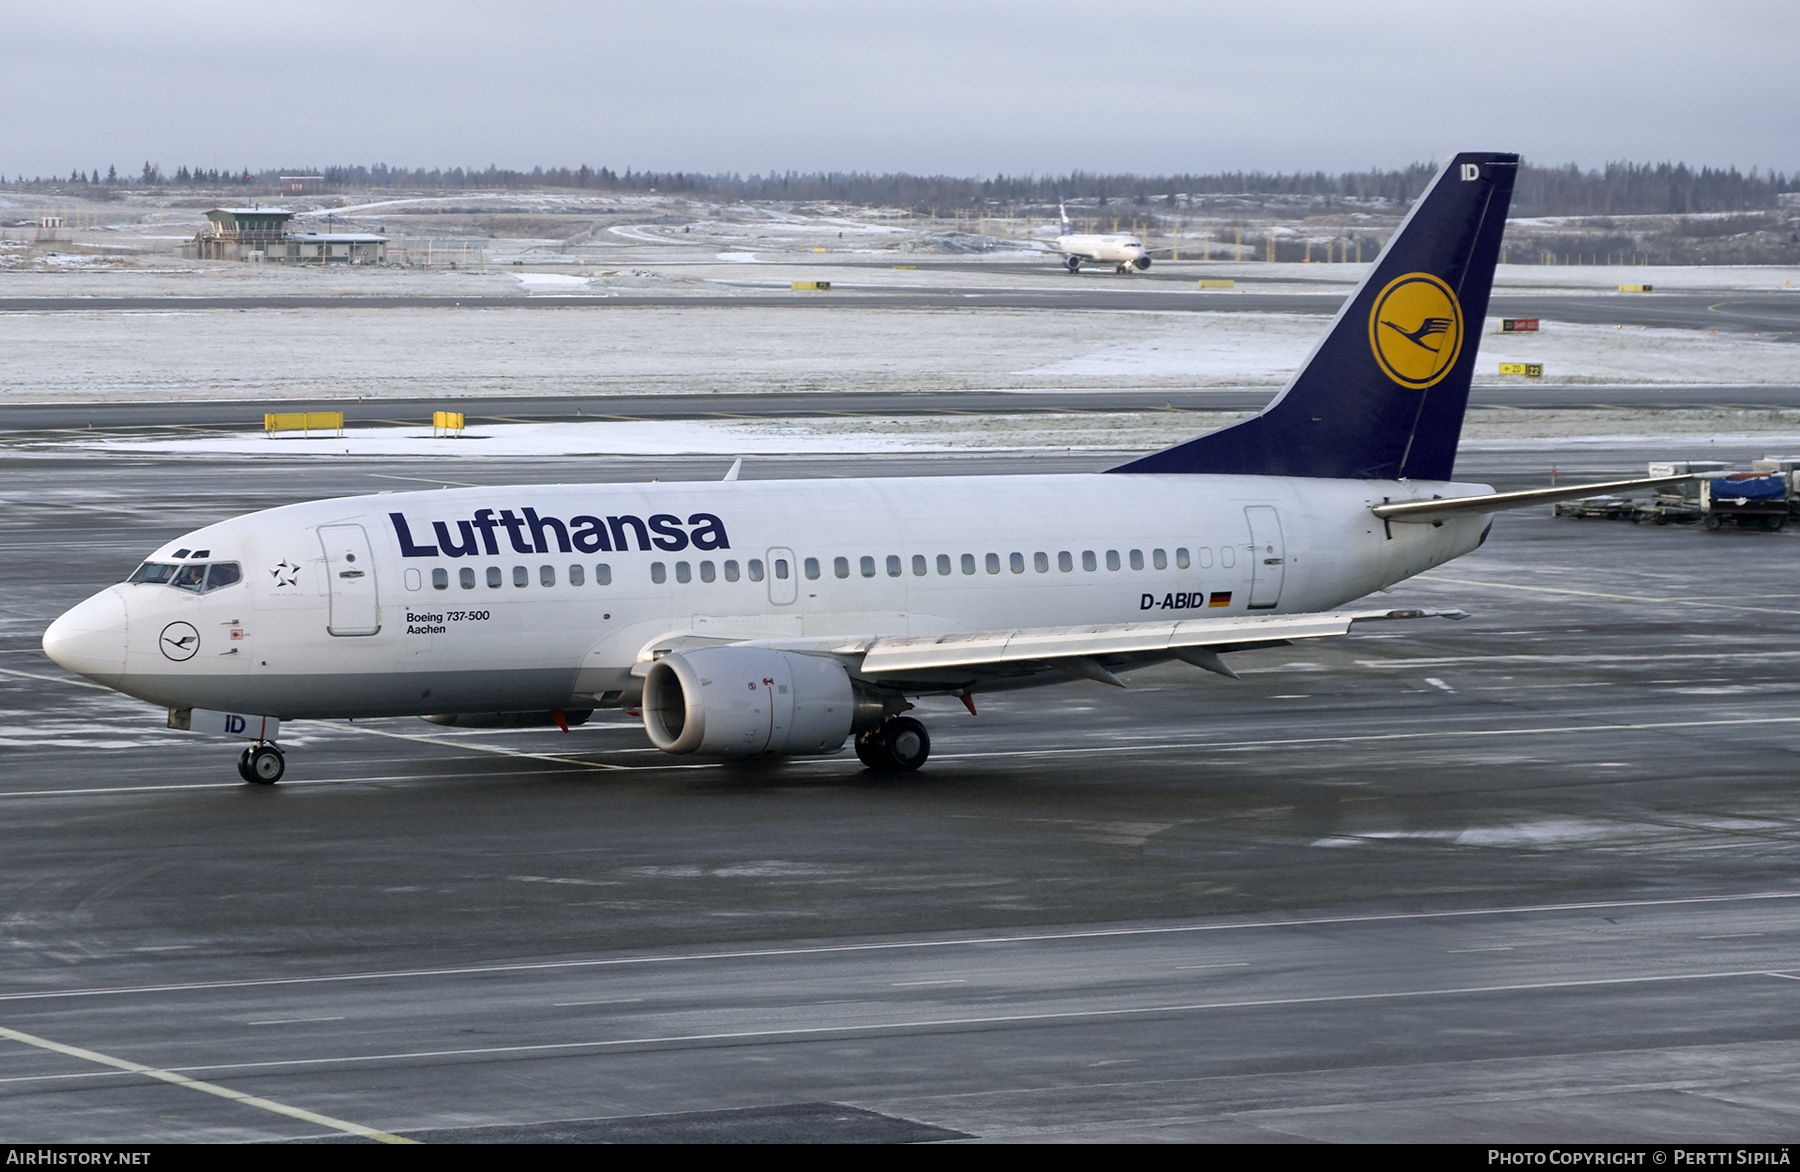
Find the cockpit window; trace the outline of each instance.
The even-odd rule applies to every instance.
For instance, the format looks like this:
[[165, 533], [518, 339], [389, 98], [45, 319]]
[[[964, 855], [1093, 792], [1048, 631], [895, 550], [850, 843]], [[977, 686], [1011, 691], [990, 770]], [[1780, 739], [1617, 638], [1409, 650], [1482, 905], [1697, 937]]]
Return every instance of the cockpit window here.
[[242, 580], [240, 564], [228, 562], [208, 564], [189, 563], [184, 565], [152, 562], [146, 562], [139, 566], [126, 581], [130, 583], [164, 584], [195, 593], [209, 592], [238, 583]]
[[147, 562], [139, 566], [127, 579], [127, 583], [140, 583], [163, 584], [168, 583], [180, 567], [172, 564]]

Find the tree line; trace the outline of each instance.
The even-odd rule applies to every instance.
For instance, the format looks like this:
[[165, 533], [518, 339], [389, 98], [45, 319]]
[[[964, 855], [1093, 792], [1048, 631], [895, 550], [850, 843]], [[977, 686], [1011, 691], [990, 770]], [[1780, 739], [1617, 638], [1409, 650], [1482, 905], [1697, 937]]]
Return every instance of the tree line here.
[[[922, 212], [953, 208], [1051, 204], [1060, 199], [1085, 204], [1175, 208], [1199, 198], [1234, 196], [1396, 209], [1417, 196], [1438, 168], [1431, 164], [1333, 174], [1248, 171], [1153, 176], [1075, 171], [1060, 176], [994, 176], [985, 178], [862, 172], [774, 172], [755, 174], [613, 170], [603, 167], [407, 169], [384, 164], [232, 171], [181, 166], [170, 174], [147, 160], [138, 176], [75, 170], [67, 177], [16, 178], [10, 186], [25, 188], [239, 187], [280, 190], [287, 175], [321, 176], [307, 187], [334, 190], [525, 190], [547, 188], [683, 194], [706, 198], [843, 202], [912, 208]], [[1777, 207], [1780, 194], [1800, 190], [1800, 175], [1665, 163], [1612, 162], [1601, 168], [1523, 165], [1516, 187], [1512, 211], [1515, 216], [1668, 214], [1759, 210]]]

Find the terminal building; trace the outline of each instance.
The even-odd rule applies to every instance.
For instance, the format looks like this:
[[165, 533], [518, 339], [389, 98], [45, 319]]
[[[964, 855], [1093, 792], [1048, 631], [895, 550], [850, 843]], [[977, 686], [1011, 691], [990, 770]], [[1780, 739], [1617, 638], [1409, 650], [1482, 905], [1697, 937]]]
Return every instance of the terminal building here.
[[374, 264], [386, 261], [388, 240], [385, 236], [354, 233], [292, 233], [287, 230], [293, 213], [283, 209], [243, 208], [220, 208], [207, 211], [208, 223], [182, 251], [189, 259], [309, 263]]

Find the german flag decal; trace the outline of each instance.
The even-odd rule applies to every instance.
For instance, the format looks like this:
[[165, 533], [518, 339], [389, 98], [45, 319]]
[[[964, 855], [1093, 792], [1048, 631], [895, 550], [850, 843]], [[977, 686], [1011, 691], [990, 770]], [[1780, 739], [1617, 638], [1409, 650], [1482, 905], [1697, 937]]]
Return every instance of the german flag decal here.
[[1208, 607], [1227, 607], [1231, 604], [1232, 593], [1228, 591], [1223, 592], [1212, 592], [1209, 598]]

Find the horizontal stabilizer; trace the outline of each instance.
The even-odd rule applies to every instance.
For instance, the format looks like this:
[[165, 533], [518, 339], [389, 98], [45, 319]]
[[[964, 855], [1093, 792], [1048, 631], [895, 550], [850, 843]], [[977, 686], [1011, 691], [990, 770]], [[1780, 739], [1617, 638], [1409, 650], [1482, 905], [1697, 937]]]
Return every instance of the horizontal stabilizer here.
[[1494, 512], [1536, 504], [1583, 498], [1598, 495], [1660, 488], [1692, 480], [1692, 476], [1665, 477], [1593, 483], [1537, 490], [1487, 494], [1477, 496], [1388, 503], [1374, 506], [1371, 511], [1384, 521], [1409, 522], [1430, 522], [1453, 514]]

